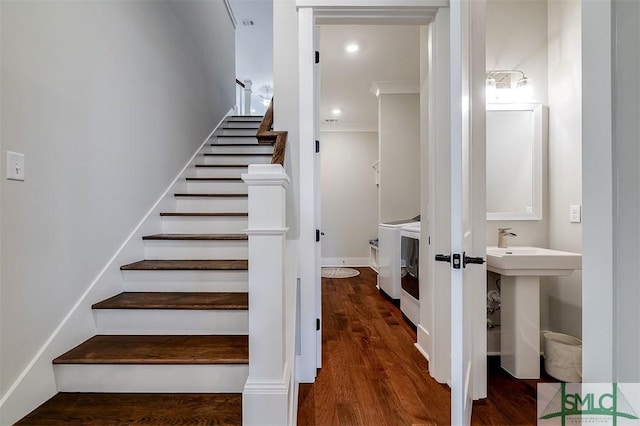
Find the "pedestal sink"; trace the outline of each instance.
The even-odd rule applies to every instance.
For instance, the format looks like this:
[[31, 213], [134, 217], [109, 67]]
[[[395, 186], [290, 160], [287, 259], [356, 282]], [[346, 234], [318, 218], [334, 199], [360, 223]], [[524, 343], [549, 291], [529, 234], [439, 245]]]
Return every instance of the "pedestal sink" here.
[[501, 248], [490, 245], [487, 249], [487, 270], [501, 274], [501, 367], [518, 379], [536, 379], [540, 377], [540, 339], [539, 288], [540, 276], [561, 276], [570, 275], [575, 269], [581, 269], [581, 254], [535, 247], [517, 246]]

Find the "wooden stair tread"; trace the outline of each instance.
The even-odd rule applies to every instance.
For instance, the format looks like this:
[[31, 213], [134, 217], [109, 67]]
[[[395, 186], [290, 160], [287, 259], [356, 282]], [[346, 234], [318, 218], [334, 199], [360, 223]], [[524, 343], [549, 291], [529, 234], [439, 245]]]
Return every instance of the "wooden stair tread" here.
[[249, 147], [262, 146], [266, 144], [262, 143], [258, 143], [257, 141], [254, 143], [210, 143], [210, 146], [214, 146], [235, 147]]
[[143, 260], [136, 262], [121, 266], [120, 270], [248, 270], [248, 260]]
[[249, 164], [196, 164], [195, 167], [198, 168], [247, 168]]
[[248, 212], [231, 212], [227, 213], [211, 212], [161, 212], [160, 215], [162, 217], [248, 217]]
[[124, 292], [105, 300], [97, 303], [92, 306], [93, 309], [169, 309], [192, 310], [248, 310], [248, 293], [244, 292], [233, 293], [229, 292], [213, 293], [209, 292]]
[[218, 177], [187, 177], [185, 181], [188, 181], [209, 182], [207, 181], [215, 182], [242, 182], [242, 178], [238, 178]]
[[174, 196], [177, 197], [220, 197], [225, 198], [244, 197], [248, 197], [248, 194], [244, 193], [175, 193]]
[[216, 137], [220, 139], [221, 138], [231, 138], [229, 139], [238, 138], [245, 138], [256, 137], [256, 135], [217, 135]]
[[159, 240], [180, 241], [184, 240], [195, 241], [229, 241], [248, 240], [247, 234], [155, 234], [141, 237], [144, 240]]
[[270, 153], [255, 153], [243, 152], [239, 152], [237, 153], [204, 153], [203, 155], [207, 157], [224, 156], [268, 156], [270, 157], [274, 154]]
[[248, 336], [240, 335], [96, 335], [52, 361], [56, 364], [171, 364], [197, 364], [202, 365], [209, 364], [248, 364]]
[[242, 393], [179, 393], [175, 394], [161, 393], [58, 393], [22, 419], [15, 425], [26, 426], [90, 426], [163, 425], [242, 425]]

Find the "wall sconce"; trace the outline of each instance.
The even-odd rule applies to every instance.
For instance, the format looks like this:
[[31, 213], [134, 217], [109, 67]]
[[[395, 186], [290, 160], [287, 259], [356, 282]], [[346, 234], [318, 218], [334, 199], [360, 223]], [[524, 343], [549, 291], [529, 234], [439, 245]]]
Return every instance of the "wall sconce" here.
[[[533, 99], [533, 85], [532, 80], [525, 75], [523, 71], [517, 70], [490, 70], [486, 76], [486, 101], [489, 103], [500, 102], [498, 103], [519, 102], [531, 102]], [[522, 77], [515, 81], [515, 88], [514, 85], [514, 76], [518, 77], [518, 73]]]

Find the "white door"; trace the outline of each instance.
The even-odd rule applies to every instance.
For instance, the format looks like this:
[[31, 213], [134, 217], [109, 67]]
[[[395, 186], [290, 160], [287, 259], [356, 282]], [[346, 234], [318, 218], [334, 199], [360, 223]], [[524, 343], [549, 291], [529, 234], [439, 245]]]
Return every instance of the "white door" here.
[[484, 1], [476, 1], [452, 0], [450, 4], [451, 80], [451, 340], [451, 413], [452, 425], [470, 425], [473, 400], [486, 395], [486, 334], [485, 321], [486, 268], [482, 263], [486, 252], [485, 237], [485, 98], [484, 93], [485, 59], [484, 30]]
[[[314, 128], [315, 158], [314, 162], [315, 198], [315, 212], [317, 239], [315, 255], [316, 267], [316, 279], [315, 283], [316, 293], [316, 316], [319, 320], [316, 329], [316, 368], [322, 368], [322, 328], [321, 324], [322, 312], [322, 282], [321, 278], [322, 250], [322, 236], [321, 209], [321, 160], [319, 114], [314, 112]], [[314, 24], [313, 35], [313, 40], [314, 48], [316, 53], [314, 63], [314, 102], [315, 112], [319, 111], [320, 99], [320, 89], [319, 38], [320, 34], [319, 27]]]

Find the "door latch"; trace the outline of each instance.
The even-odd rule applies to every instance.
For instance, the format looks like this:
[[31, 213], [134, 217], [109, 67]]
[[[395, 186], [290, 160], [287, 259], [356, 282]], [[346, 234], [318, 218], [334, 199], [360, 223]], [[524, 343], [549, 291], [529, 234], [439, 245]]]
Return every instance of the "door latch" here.
[[466, 267], [467, 264], [484, 264], [485, 260], [481, 257], [470, 257], [466, 256], [466, 253], [463, 253], [463, 267]]
[[453, 269], [460, 269], [461, 262], [461, 258], [460, 254], [445, 255], [443, 254], [436, 254], [435, 256], [435, 260], [438, 261], [446, 262], [451, 263]]
[[462, 267], [466, 267], [467, 264], [482, 264], [486, 261], [481, 257], [467, 257], [465, 252], [462, 257], [459, 253], [455, 253], [451, 255], [437, 254], [435, 256], [435, 260], [443, 262], [451, 263], [453, 269], [460, 269], [462, 265]]

